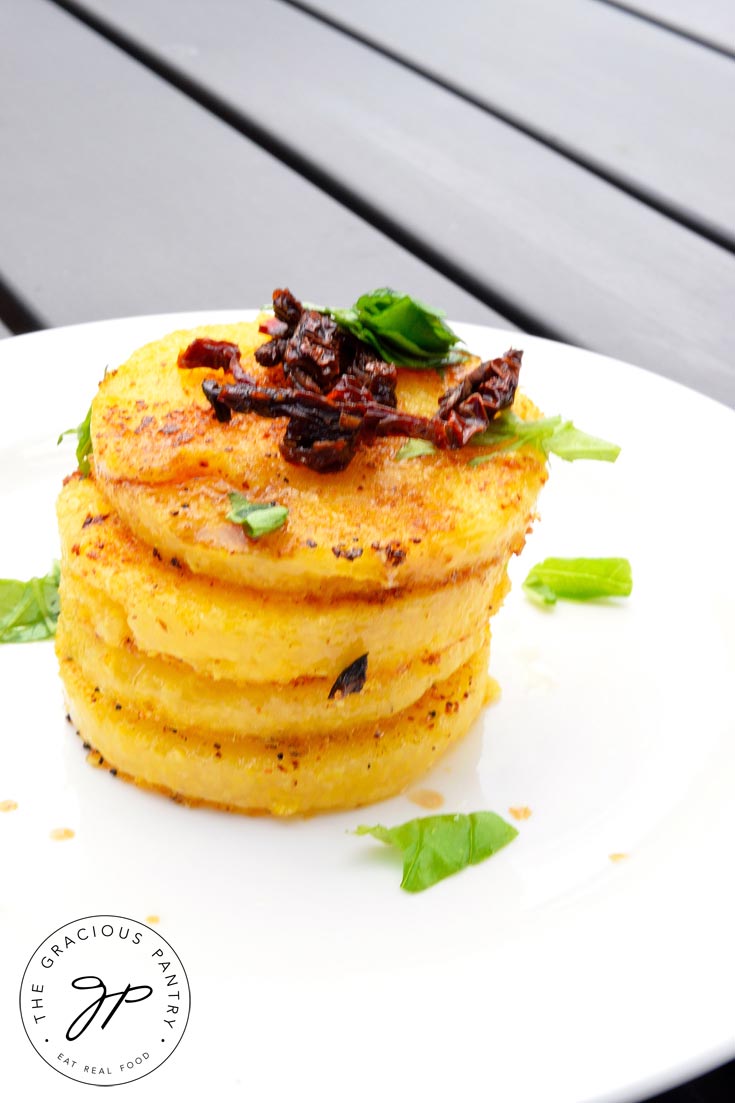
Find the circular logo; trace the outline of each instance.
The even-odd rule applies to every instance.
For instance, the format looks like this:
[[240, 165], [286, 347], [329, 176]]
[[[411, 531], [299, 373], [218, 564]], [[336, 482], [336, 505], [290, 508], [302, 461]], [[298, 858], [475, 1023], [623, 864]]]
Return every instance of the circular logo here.
[[161, 1065], [177, 1046], [187, 1025], [191, 996], [183, 965], [169, 943], [147, 925], [118, 915], [95, 915], [68, 923], [46, 938], [32, 956], [21, 980], [20, 1009], [25, 1030], [36, 1051], [50, 1066], [71, 1079], [87, 1084], [110, 1085], [127, 1083], [143, 1077]]

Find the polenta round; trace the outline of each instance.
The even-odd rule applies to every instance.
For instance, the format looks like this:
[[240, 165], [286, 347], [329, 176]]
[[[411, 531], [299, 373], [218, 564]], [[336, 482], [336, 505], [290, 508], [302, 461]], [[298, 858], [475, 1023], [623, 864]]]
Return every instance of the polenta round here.
[[[450, 575], [483, 567], [520, 549], [538, 492], [547, 475], [544, 456], [532, 450], [499, 453], [479, 467], [467, 465], [477, 449], [441, 452], [404, 463], [396, 460], [402, 441], [388, 438], [360, 448], [347, 470], [326, 476], [285, 462], [278, 449], [285, 419], [266, 420], [251, 414], [234, 416], [228, 424], [218, 422], [201, 390], [203, 379], [224, 374], [210, 369], [179, 369], [177, 359], [195, 337], [203, 336], [239, 345], [244, 370], [258, 381], [278, 385], [280, 372], [260, 367], [252, 353], [263, 340], [255, 322], [176, 332], [139, 350], [118, 370], [107, 374], [93, 403], [91, 429], [96, 480], [128, 527], [147, 543], [186, 564], [193, 572], [259, 589], [303, 593], [305, 589], [356, 594], [379, 589], [442, 586]], [[236, 491], [256, 502], [277, 502], [289, 510], [284, 528], [256, 542], [244, 534], [242, 527], [227, 520], [229, 492]], [[417, 414], [431, 413], [443, 391], [467, 369], [453, 369], [444, 379], [434, 371], [399, 371], [398, 407]], [[521, 395], [513, 408], [520, 417], [537, 416], [536, 408]]]
[[483, 629], [506, 589], [505, 563], [455, 580], [451, 586], [387, 595], [381, 592], [352, 599], [337, 595], [322, 599], [309, 588], [300, 595], [261, 592], [193, 573], [178, 563], [165, 562], [160, 552], [131, 535], [92, 480], [76, 476], [68, 480], [56, 503], [62, 547], [62, 603], [75, 602], [93, 611], [99, 634], [110, 644], [130, 639], [141, 652], [174, 656], [209, 677], [272, 683], [289, 683], [299, 678], [327, 678], [330, 686], [342, 670], [364, 652], [369, 653], [371, 670], [386, 675], [415, 658], [431, 658], [453, 641]]

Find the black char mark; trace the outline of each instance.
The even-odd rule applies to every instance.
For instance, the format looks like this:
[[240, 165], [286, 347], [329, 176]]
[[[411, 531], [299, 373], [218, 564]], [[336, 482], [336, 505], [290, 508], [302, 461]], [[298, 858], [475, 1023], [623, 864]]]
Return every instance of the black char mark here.
[[368, 653], [365, 653], [345, 668], [340, 674], [334, 683], [329, 693], [329, 699], [341, 698], [350, 694], [359, 693], [364, 687], [367, 676]]

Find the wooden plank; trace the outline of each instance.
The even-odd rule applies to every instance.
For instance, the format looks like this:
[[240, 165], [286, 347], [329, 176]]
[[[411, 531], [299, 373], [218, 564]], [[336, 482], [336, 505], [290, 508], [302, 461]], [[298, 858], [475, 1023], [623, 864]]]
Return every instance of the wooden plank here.
[[0, 176], [0, 209], [13, 212], [0, 227], [0, 265], [7, 281], [46, 324], [63, 324], [106, 317], [177, 310], [257, 306], [268, 299], [273, 287], [291, 284], [295, 292], [316, 301], [347, 303], [368, 287], [392, 284], [445, 307], [455, 315], [495, 324], [504, 320], [236, 132], [59, 9], [43, 0], [1, 0], [5, 58], [0, 77], [0, 133], [6, 170]]
[[735, 4], [730, 0], [602, 0], [615, 6], [658, 21], [674, 30], [715, 48], [735, 54]]
[[[253, 0], [246, 6], [211, 0], [205, 8], [192, 2], [172, 6], [157, 0], [94, 0], [85, 7], [102, 14], [168, 73], [211, 97], [240, 119], [256, 119], [300, 156], [319, 165], [323, 172], [448, 259], [470, 284], [521, 308], [567, 340], [639, 363], [733, 403], [735, 392], [730, 315], [735, 293], [735, 261], [733, 257], [476, 107], [291, 7], [266, 0]], [[396, 19], [403, 19], [403, 6], [396, 5]]]
[[493, 0], [492, 4], [458, 0], [449, 6], [442, 0], [370, 0], [307, 0], [307, 4], [413, 63], [477, 101], [524, 126], [627, 187], [735, 248], [735, 145], [732, 141], [735, 69], [730, 60], [608, 5], [581, 0]]

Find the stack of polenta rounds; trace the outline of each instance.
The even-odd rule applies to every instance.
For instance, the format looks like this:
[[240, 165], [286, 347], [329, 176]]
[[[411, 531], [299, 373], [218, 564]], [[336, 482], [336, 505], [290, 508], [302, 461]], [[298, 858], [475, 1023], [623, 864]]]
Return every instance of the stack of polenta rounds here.
[[[70, 714], [81, 735], [120, 776], [193, 803], [203, 802], [241, 811], [292, 815], [360, 805], [401, 792], [468, 731], [486, 701], [490, 618], [507, 591], [507, 559], [521, 550], [546, 473], [544, 456], [530, 449], [497, 453], [481, 465], [469, 465], [475, 447], [400, 460], [401, 440], [386, 438], [360, 448], [347, 470], [325, 475], [286, 462], [278, 450], [285, 422], [244, 414], [219, 423], [201, 390], [204, 378], [224, 378], [223, 371], [178, 368], [178, 356], [197, 336], [238, 344], [244, 371], [270, 385], [279, 374], [259, 366], [252, 353], [264, 339], [254, 322], [177, 332], [141, 349], [102, 381], [91, 411], [92, 471], [67, 478], [57, 503], [62, 549], [61, 609], [56, 646]], [[399, 369], [398, 408], [431, 416], [442, 394], [470, 365], [440, 375]], [[233, 491], [256, 503], [277, 503], [289, 510], [284, 527], [255, 539], [228, 517]], [[538, 416], [531, 402], [518, 395], [513, 409], [521, 418]], [[349, 668], [362, 671], [358, 679], [340, 678]]]

